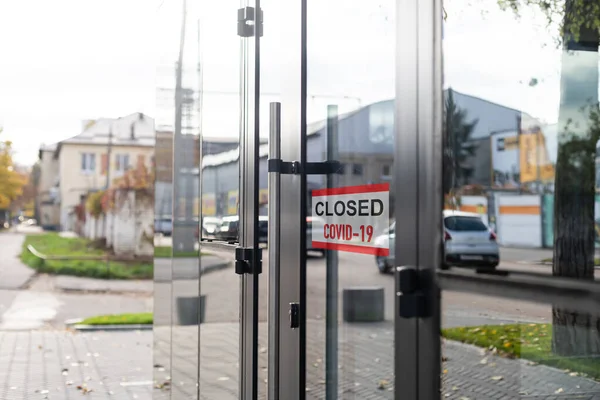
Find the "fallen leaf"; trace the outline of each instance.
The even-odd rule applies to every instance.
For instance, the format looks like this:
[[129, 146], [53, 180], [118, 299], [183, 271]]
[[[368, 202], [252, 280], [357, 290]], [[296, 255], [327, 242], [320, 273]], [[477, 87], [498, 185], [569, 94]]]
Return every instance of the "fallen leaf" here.
[[559, 394], [564, 392], [564, 389], [562, 388], [557, 389], [554, 393], [556, 394]]
[[494, 381], [499, 381], [503, 380], [503, 376], [494, 376], [490, 379]]
[[384, 380], [380, 380], [378, 384], [378, 389], [380, 390], [384, 390], [389, 383], [388, 381]]

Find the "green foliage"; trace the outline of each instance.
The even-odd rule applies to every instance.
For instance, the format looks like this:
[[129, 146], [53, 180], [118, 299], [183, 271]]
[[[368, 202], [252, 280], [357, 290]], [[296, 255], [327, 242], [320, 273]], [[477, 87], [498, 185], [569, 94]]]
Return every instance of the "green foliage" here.
[[136, 313], [134, 314], [125, 314], [105, 315], [92, 317], [84, 319], [80, 324], [85, 325], [149, 325], [153, 323], [153, 313]]
[[[9, 141], [0, 141], [0, 209], [7, 209], [13, 201], [17, 199], [21, 195], [23, 186], [27, 183], [26, 178], [14, 170], [14, 164], [12, 156], [12, 143]], [[0, 128], [0, 135], [2, 132], [2, 128]]]
[[[154, 246], [154, 258], [169, 258], [173, 257], [178, 258], [197, 258], [199, 255], [198, 251], [193, 251], [177, 252], [173, 253], [172, 247], [168, 246]], [[201, 256], [208, 255], [207, 253], [200, 253]]]
[[559, 21], [562, 37], [567, 36], [571, 36], [576, 41], [584, 40], [585, 41], [589, 40], [589, 35], [596, 36], [600, 29], [600, 2], [596, 0], [497, 0], [502, 9], [510, 9], [518, 15], [522, 7], [535, 6], [542, 10], [547, 17], [549, 24]]
[[86, 203], [86, 208], [87, 212], [95, 218], [97, 218], [104, 213], [102, 201], [103, 197], [105, 193], [104, 191], [96, 191], [98, 192], [91, 193], [88, 197]]
[[587, 357], [562, 357], [552, 354], [552, 324], [527, 324], [491, 325], [451, 328], [442, 330], [442, 336], [448, 339], [470, 344], [480, 347], [486, 348], [492, 352], [507, 357], [524, 359], [565, 370], [569, 370], [576, 374], [587, 375], [595, 379], [600, 380], [600, 359], [591, 355]]
[[471, 135], [479, 120], [467, 121], [467, 115], [466, 111], [458, 107], [454, 99], [453, 89], [448, 89], [445, 103], [444, 124], [444, 145], [443, 149], [444, 177], [444, 193], [448, 193], [453, 189], [467, 183], [473, 172], [473, 168], [467, 165], [466, 161], [475, 155], [477, 147], [471, 140]]
[[[153, 279], [153, 264], [148, 262], [134, 262], [128, 263], [111, 261], [108, 266], [104, 260], [78, 260], [76, 256], [106, 256], [106, 250], [95, 248], [93, 242], [82, 238], [64, 238], [55, 233], [48, 233], [40, 235], [28, 235], [25, 239], [20, 257], [24, 263], [39, 272], [57, 275], [65, 275], [106, 279]], [[27, 245], [32, 245], [39, 252], [48, 256], [67, 256], [75, 258], [71, 260], [43, 260], [32, 254], [28, 249]]]

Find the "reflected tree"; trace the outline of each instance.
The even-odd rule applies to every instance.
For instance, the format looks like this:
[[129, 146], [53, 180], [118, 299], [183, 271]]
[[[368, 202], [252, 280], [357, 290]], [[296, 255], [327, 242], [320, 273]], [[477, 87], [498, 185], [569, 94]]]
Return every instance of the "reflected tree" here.
[[468, 159], [474, 156], [477, 149], [477, 145], [471, 141], [471, 135], [479, 120], [467, 121], [467, 113], [455, 103], [453, 90], [451, 88], [447, 90], [445, 104], [444, 120], [443, 171], [444, 193], [448, 194], [454, 189], [462, 185], [467, 184], [473, 172], [473, 168], [467, 164]]
[[[499, 0], [499, 4], [510, 8], [517, 12], [523, 6], [537, 5], [546, 13], [550, 22], [560, 20], [561, 31], [559, 41], [563, 49], [561, 67], [561, 94], [559, 114], [559, 143], [555, 182], [554, 237], [553, 275], [593, 281], [595, 248], [594, 244], [595, 168], [596, 145], [600, 131], [600, 122], [598, 104], [598, 56], [600, 21], [600, 2], [594, 0]], [[553, 350], [556, 354], [566, 356], [585, 356], [600, 353], [600, 320], [595, 316], [553, 307]]]

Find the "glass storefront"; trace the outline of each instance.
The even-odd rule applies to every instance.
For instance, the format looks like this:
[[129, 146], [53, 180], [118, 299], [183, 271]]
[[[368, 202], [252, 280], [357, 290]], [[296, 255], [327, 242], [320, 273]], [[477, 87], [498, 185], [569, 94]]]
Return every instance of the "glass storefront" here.
[[157, 129], [156, 162], [165, 171], [156, 175], [156, 210], [170, 227], [171, 258], [156, 260], [154, 307], [155, 398], [190, 399], [389, 399], [594, 398], [600, 394], [598, 287], [595, 281], [599, 203], [597, 199], [598, 87], [598, 9], [591, 3], [567, 0], [547, 7], [536, 2], [387, 0], [371, 3], [351, 1], [242, 1], [238, 3], [164, 2], [160, 14], [171, 27], [172, 50], [161, 60], [171, 71], [162, 78], [175, 120], [172, 131]]

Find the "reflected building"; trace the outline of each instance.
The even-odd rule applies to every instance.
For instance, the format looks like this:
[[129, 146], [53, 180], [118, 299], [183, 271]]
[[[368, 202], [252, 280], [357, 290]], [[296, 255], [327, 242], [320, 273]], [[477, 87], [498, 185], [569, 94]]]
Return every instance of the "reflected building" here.
[[[453, 90], [454, 103], [464, 112], [466, 121], [474, 124], [467, 143], [476, 149], [463, 163], [473, 172], [468, 178], [456, 183], [458, 186], [479, 185], [485, 188], [507, 188], [507, 182], [515, 181], [515, 189], [519, 184], [521, 163], [519, 151], [511, 152], [510, 141], [517, 141], [518, 133], [542, 132], [538, 144], [545, 149], [545, 157], [551, 166], [555, 161], [556, 152], [551, 151], [556, 143], [556, 126], [541, 127], [541, 123], [527, 113]], [[342, 169], [339, 176], [339, 186], [350, 186], [371, 183], [391, 182], [393, 168], [394, 100], [388, 100], [371, 104], [338, 117], [338, 139], [337, 148]], [[239, 163], [239, 153], [238, 148], [206, 155], [203, 160], [203, 216], [223, 216], [235, 214], [238, 195]], [[310, 124], [307, 128], [307, 155], [309, 163], [327, 159], [327, 120]], [[268, 178], [267, 168], [268, 146], [265, 142], [260, 148], [260, 184], [261, 196], [266, 198]], [[307, 184], [309, 190], [326, 187], [326, 176], [308, 175]], [[498, 143], [508, 143], [505, 147], [498, 147]], [[448, 89], [445, 93], [447, 99]]]

